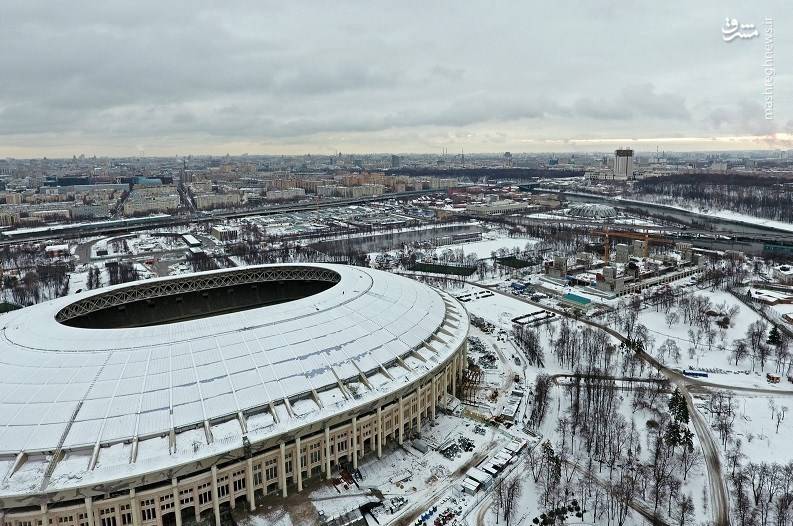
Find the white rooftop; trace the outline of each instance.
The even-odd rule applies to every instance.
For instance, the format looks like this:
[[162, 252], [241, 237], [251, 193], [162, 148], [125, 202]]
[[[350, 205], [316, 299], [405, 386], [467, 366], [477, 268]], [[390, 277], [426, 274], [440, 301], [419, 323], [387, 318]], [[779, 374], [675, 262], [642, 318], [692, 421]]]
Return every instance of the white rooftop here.
[[[242, 413], [252, 442], [308, 424], [306, 420], [323, 419], [394, 390], [423, 374], [455, 351], [467, 335], [468, 319], [461, 305], [449, 296], [412, 280], [372, 269], [339, 265], [314, 264], [289, 266], [331, 270], [340, 276], [339, 282], [322, 292], [289, 302], [192, 320], [139, 328], [88, 329], [69, 326], [55, 320], [56, 313], [77, 301], [112, 291], [176, 279], [169, 277], [84, 292], [15, 311], [0, 317], [0, 467], [24, 451], [32, 461], [39, 452], [43, 462], [58, 448], [68, 453], [64, 460], [78, 456], [60, 480], [58, 467], [47, 488], [95, 483], [240, 447], [242, 429], [236, 414]], [[25, 494], [38, 489], [41, 478], [27, 481], [0, 469], [0, 496]], [[339, 389], [337, 379], [355, 378], [361, 373], [371, 377], [371, 386], [358, 398], [349, 398]], [[128, 446], [114, 446], [139, 439], [137, 466], [130, 465]], [[427, 361], [405, 360], [411, 371], [398, 364], [397, 357], [404, 357], [416, 348]], [[443, 324], [450, 333], [432, 341], [432, 352], [423, 345]], [[98, 443], [100, 452], [94, 470], [88, 470], [91, 453]], [[176, 450], [170, 451], [167, 434], [176, 431]], [[206, 422], [211, 435], [194, 431]], [[199, 275], [236, 272], [227, 269]], [[87, 451], [88, 461], [76, 454]]]

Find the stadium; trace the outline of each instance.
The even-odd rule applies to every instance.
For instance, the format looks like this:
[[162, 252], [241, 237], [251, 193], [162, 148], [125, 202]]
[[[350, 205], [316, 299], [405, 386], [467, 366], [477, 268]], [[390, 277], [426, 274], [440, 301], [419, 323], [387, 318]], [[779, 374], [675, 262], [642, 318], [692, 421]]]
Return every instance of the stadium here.
[[309, 477], [328, 477], [343, 465], [355, 470], [362, 455], [381, 455], [387, 441], [401, 444], [450, 399], [465, 369], [468, 318], [463, 306], [448, 294], [400, 276], [366, 268], [326, 264], [293, 264], [247, 267], [148, 280], [84, 292], [22, 309], [0, 317], [0, 496], [0, 523], [9, 526], [147, 526], [212, 520], [219, 525], [222, 512], [243, 504], [253, 510], [263, 495], [299, 492]]
[[597, 203], [572, 203], [567, 211], [567, 215], [572, 217], [601, 220], [616, 218], [618, 214], [615, 208], [611, 206]]

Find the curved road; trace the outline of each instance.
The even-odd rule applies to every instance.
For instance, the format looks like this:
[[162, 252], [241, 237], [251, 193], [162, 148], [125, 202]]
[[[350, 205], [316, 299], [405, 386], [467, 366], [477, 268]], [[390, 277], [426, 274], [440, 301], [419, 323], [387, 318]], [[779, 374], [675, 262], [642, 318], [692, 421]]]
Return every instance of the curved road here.
[[[636, 352], [639, 357], [661, 373], [683, 393], [688, 405], [693, 426], [699, 440], [706, 463], [711, 502], [712, 522], [715, 526], [729, 526], [730, 522], [729, 514], [730, 510], [728, 488], [722, 469], [719, 447], [702, 415], [693, 402], [689, 388], [697, 390], [722, 389], [738, 392], [787, 396], [793, 395], [792, 390], [767, 389], [729, 385], [685, 376], [678, 370], [668, 367], [643, 350]], [[626, 345], [631, 343], [626, 337], [614, 329], [592, 320], [584, 318], [577, 318], [562, 310], [539, 303], [526, 298], [506, 293], [496, 287], [454, 278], [447, 278], [493, 292], [583, 323], [604, 331]], [[425, 276], [409, 272], [399, 272], [409, 276]]]
[[[718, 446], [706, 422], [694, 404], [688, 389], [689, 385], [707, 387], [726, 388], [736, 390], [758, 392], [756, 389], [738, 388], [716, 384], [685, 376], [677, 371], [666, 366], [643, 350], [636, 352], [638, 356], [667, 377], [669, 381], [679, 388], [686, 398], [693, 425], [698, 437], [706, 461], [713, 516], [713, 525], [718, 526], [729, 526], [729, 502], [727, 485], [722, 472], [720, 455]], [[592, 320], [572, 317], [565, 311], [544, 305], [525, 298], [505, 293], [495, 287], [472, 283], [467, 283], [517, 300], [575, 320], [581, 322], [604, 331], [627, 345], [631, 343], [627, 338], [615, 330]]]

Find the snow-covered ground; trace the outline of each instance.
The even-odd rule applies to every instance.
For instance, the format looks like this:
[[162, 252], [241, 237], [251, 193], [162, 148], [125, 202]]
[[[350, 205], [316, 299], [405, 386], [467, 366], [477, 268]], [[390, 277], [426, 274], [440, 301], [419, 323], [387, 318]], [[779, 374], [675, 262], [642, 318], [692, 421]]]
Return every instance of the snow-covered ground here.
[[[69, 274], [69, 294], [74, 294], [78, 292], [83, 292], [88, 290], [87, 283], [89, 265], [79, 265], [75, 270]], [[155, 275], [143, 264], [138, 262], [134, 262], [134, 267], [138, 272], [139, 280], [149, 279]], [[105, 287], [109, 285], [109, 273], [104, 264], [100, 262], [95, 265], [100, 271], [100, 288]]]
[[[755, 312], [726, 291], [701, 290], [693, 293], [708, 297], [714, 307], [724, 302], [728, 308], [736, 305], [740, 311], [733, 318], [731, 325], [725, 329], [717, 327], [714, 320], [712, 324], [716, 333], [714, 341], [709, 346], [706, 335], [701, 335], [701, 340], [695, 344], [689, 334], [689, 329], [697, 330], [692, 324], [684, 322], [681, 315], [678, 321], [669, 325], [664, 310], [650, 306], [643, 309], [639, 315], [639, 322], [646, 326], [653, 340], [655, 350], [668, 339], [674, 340], [680, 348], [680, 359], [670, 355], [665, 355], [664, 362], [669, 365], [686, 368], [690, 366], [706, 368], [722, 368], [730, 371], [747, 369], [746, 364], [742, 363], [737, 367], [731, 357], [730, 348], [735, 340], [745, 338], [748, 326], [760, 318]], [[696, 346], [696, 353], [692, 354]]]
[[480, 258], [490, 258], [492, 253], [497, 252], [501, 249], [511, 252], [515, 250], [523, 251], [534, 246], [539, 240], [533, 238], [523, 237], [510, 237], [506, 235], [497, 233], [488, 233], [484, 235], [482, 240], [456, 244], [444, 245], [437, 248], [441, 252], [448, 249], [453, 250], [462, 250], [467, 254], [475, 253]]
[[[788, 462], [793, 454], [791, 448], [791, 437], [793, 433], [793, 413], [789, 409], [793, 410], [793, 398], [789, 396], [785, 397], [771, 396], [743, 396], [736, 398], [737, 404], [736, 435], [742, 439], [743, 451], [752, 462]], [[774, 414], [778, 410], [783, 410], [786, 414], [781, 420], [778, 428], [770, 404], [774, 405]]]
[[[338, 477], [328, 481], [313, 477], [304, 481], [306, 488], [302, 494], [290, 496], [285, 507], [279, 500], [238, 521], [241, 526], [305, 526], [317, 524], [320, 512], [330, 519], [357, 508], [365, 503], [400, 496], [407, 499], [406, 506], [393, 515], [382, 508], [375, 510], [380, 525], [394, 524], [407, 514], [421, 513], [433, 505], [437, 505], [439, 513], [448, 508], [461, 513], [475, 503], [475, 498], [462, 494], [458, 482], [464, 479], [467, 469], [511, 441], [512, 436], [489, 426], [484, 436], [472, 432], [476, 422], [467, 419], [439, 413], [434, 424], [423, 426], [421, 439], [431, 447], [426, 454], [413, 447], [408, 439], [402, 448], [389, 441], [381, 459], [370, 453], [358, 463], [362, 478], [355, 484], [348, 484]], [[434, 449], [449, 440], [455, 440], [462, 435], [475, 443], [474, 451], [459, 454], [452, 458], [447, 458]]]
[[156, 236], [146, 233], [137, 235], [135, 234], [117, 237], [107, 238], [103, 238], [94, 243], [91, 248], [91, 258], [100, 258], [113, 257], [125, 255], [143, 255], [148, 253], [182, 249], [186, 249], [187, 245], [181, 237], [171, 236]]
[[[713, 317], [712, 325], [714, 337], [710, 344], [705, 330], [700, 334], [698, 343], [695, 326], [684, 322], [682, 316], [670, 326], [662, 309], [658, 310], [651, 306], [640, 311], [638, 321], [647, 327], [651, 340], [649, 347], [651, 354], [667, 365], [680, 370], [693, 370], [705, 372], [708, 376], [701, 381], [723, 386], [789, 392], [793, 392], [793, 385], [784, 381], [775, 385], [766, 381], [765, 372], [778, 373], [776, 359], [773, 355], [768, 358], [764, 368], [760, 367], [759, 359], [752, 360], [751, 356], [741, 358], [737, 363], [732, 351], [736, 340], [747, 340], [747, 330], [752, 323], [762, 319], [756, 312], [725, 291], [702, 290], [694, 293], [708, 296], [714, 308], [723, 303], [729, 308], [736, 307], [738, 310], [729, 327], [721, 328], [714, 322], [719, 317]], [[679, 356], [663, 350], [668, 340], [673, 341], [679, 352]], [[762, 340], [765, 342], [768, 330]]]
[[[793, 224], [786, 222], [763, 218], [725, 209], [713, 209], [711, 208], [703, 209], [694, 204], [688, 204], [682, 205], [657, 202], [650, 199], [646, 201], [655, 205], [664, 206], [670, 208], [707, 216], [710, 218], [720, 218], [749, 224], [755, 226], [764, 226], [789, 232], [793, 231]], [[630, 201], [641, 202], [631, 198]]]

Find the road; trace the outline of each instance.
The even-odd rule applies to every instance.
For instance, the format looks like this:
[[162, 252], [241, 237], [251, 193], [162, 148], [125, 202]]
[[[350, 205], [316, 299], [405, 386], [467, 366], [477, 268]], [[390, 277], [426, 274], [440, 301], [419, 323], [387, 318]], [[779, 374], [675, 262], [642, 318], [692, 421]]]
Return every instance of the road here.
[[709, 491], [711, 498], [714, 525], [729, 525], [729, 504], [727, 483], [722, 471], [719, 448], [710, 430], [701, 413], [694, 404], [689, 389], [680, 389], [686, 399], [691, 420], [702, 449], [707, 468]]
[[[683, 393], [686, 399], [694, 428], [702, 448], [706, 463], [711, 502], [712, 521], [715, 526], [730, 526], [729, 515], [730, 508], [726, 481], [721, 468], [721, 460], [719, 451], [709, 427], [694, 404], [688, 389], [689, 385], [705, 387], [725, 388], [735, 390], [757, 392], [767, 391], [747, 388], [735, 388], [688, 377], [666, 366], [644, 351], [637, 351], [638, 357], [660, 372]], [[529, 299], [508, 294], [493, 286], [471, 283], [467, 283], [493, 292], [572, 319], [604, 331], [623, 343], [630, 344], [629, 340], [617, 331], [590, 319], [572, 317], [565, 311], [536, 302]], [[781, 394], [778, 390], [774, 394]]]

